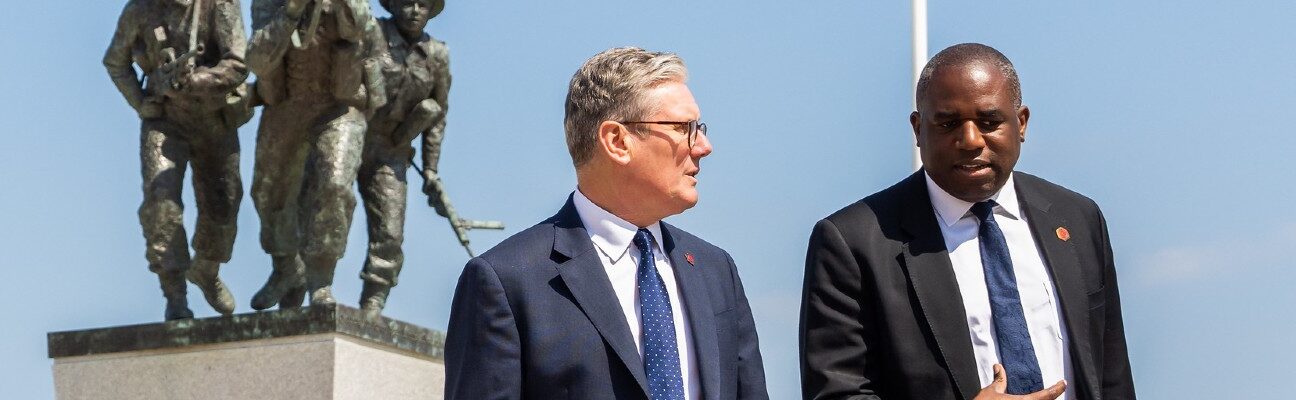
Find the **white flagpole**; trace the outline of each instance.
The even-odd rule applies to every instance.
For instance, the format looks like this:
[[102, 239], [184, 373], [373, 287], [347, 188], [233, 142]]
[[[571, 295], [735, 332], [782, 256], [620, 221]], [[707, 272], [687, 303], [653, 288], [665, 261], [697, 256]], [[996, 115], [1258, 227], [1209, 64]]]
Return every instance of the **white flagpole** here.
[[[927, 40], [927, 0], [912, 0], [912, 56], [913, 74], [912, 87], [915, 89], [922, 70], [928, 59]], [[918, 147], [915, 142], [912, 150], [913, 154], [912, 166], [915, 171], [923, 168]], [[914, 99], [912, 90], [909, 98]], [[916, 102], [913, 107], [916, 111]]]

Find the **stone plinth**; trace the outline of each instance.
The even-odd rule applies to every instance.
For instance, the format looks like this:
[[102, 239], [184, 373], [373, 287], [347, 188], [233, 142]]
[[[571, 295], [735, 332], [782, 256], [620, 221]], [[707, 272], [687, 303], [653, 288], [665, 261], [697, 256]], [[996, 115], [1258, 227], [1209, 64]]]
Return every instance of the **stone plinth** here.
[[360, 311], [343, 305], [240, 314], [232, 316], [54, 333], [48, 335], [49, 355], [54, 361], [55, 396], [61, 400], [86, 399], [443, 399], [444, 365], [442, 359], [443, 334], [393, 319], [366, 320]]

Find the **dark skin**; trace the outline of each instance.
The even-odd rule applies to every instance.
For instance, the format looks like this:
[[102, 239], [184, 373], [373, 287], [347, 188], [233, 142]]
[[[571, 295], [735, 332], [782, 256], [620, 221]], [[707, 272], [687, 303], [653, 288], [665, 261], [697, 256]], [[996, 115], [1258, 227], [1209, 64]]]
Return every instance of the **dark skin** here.
[[973, 62], [945, 67], [935, 72], [910, 119], [926, 172], [937, 185], [956, 198], [973, 203], [987, 200], [1005, 185], [1013, 170], [1020, 154], [1021, 143], [1025, 141], [1027, 125], [1030, 113], [1027, 107], [1014, 105], [1008, 81], [1003, 72], [989, 63]]
[[994, 378], [991, 384], [981, 390], [973, 400], [1052, 400], [1057, 398], [1065, 392], [1066, 386], [1066, 381], [1060, 381], [1050, 387], [1037, 392], [1023, 395], [1013, 395], [1005, 394], [1007, 389], [1008, 381], [1005, 371], [1000, 364], [994, 364]]
[[[989, 199], [1005, 185], [1019, 157], [1021, 145], [1025, 140], [1029, 108], [1015, 105], [1008, 79], [1001, 70], [989, 63], [973, 62], [938, 69], [930, 79], [926, 93], [919, 98], [918, 110], [909, 115], [926, 173], [937, 185], [956, 198], [973, 203]], [[1024, 395], [1006, 395], [1007, 378], [1001, 365], [994, 364], [994, 381], [979, 392], [974, 400], [1015, 399], [1044, 400], [1054, 399], [1065, 393], [1066, 381], [1060, 381], [1040, 391]]]

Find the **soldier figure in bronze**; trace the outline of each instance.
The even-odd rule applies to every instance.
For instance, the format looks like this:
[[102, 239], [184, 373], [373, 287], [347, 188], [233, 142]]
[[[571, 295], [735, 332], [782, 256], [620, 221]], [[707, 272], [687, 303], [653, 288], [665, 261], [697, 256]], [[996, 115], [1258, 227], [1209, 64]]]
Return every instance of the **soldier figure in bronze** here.
[[[144, 198], [138, 213], [147, 245], [146, 254], [150, 271], [157, 272], [166, 301], [166, 320], [193, 318], [186, 299], [186, 278], [202, 290], [206, 300], [218, 313], [229, 316], [235, 308], [234, 300], [217, 275], [221, 263], [229, 262], [236, 234], [236, 219], [242, 194], [237, 129], [250, 118], [246, 82], [248, 71], [243, 59], [247, 43], [238, 0], [129, 0], [125, 6], [103, 62], [119, 91], [141, 118], [141, 164]], [[193, 166], [193, 187], [198, 208], [191, 260], [183, 221], [182, 188], [186, 166]], [[144, 76], [137, 76], [136, 65]]]
[[273, 270], [267, 282], [252, 299], [252, 307], [259, 310], [279, 305], [281, 309], [300, 306], [305, 295], [310, 294], [311, 304], [334, 304], [331, 288], [335, 266], [343, 254], [356, 201], [353, 190], [364, 144], [367, 114], [386, 103], [380, 67], [367, 43], [377, 26], [367, 0], [254, 0], [252, 6], [253, 34], [248, 47], [248, 64], [258, 77], [255, 91], [265, 105], [258, 133], [252, 195], [261, 223], [261, 245], [272, 256]]
[[[429, 182], [439, 179], [436, 172], [445, 125], [450, 76], [447, 46], [424, 32], [426, 24], [444, 8], [444, 0], [380, 0], [381, 6], [391, 13], [392, 17], [379, 19], [374, 42], [383, 47], [380, 59], [388, 97], [387, 103], [370, 118], [358, 180], [368, 226], [368, 254], [360, 276], [364, 283], [360, 301], [361, 308], [371, 316], [380, 315], [391, 288], [396, 285], [403, 263], [402, 249], [407, 195], [406, 171], [411, 165], [414, 152], [410, 142], [421, 135], [423, 173]], [[425, 185], [424, 190], [438, 205], [440, 197], [432, 185]], [[446, 216], [442, 207], [437, 207], [439, 214]]]

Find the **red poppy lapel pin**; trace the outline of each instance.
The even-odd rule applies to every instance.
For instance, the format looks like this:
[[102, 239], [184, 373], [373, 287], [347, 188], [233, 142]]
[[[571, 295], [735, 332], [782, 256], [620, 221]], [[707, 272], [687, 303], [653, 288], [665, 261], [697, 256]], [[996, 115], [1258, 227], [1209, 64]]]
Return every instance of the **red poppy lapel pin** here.
[[1058, 227], [1055, 232], [1058, 238], [1063, 241], [1069, 241], [1070, 237], [1069, 231], [1064, 227]]
[[690, 252], [686, 252], [685, 254], [685, 258], [689, 265], [695, 265], [695, 259], [694, 255]]

